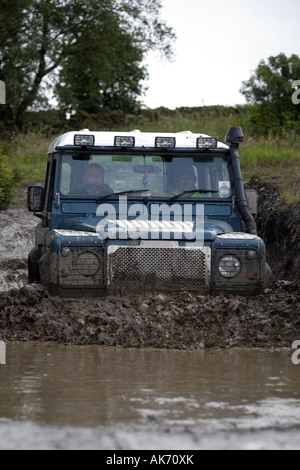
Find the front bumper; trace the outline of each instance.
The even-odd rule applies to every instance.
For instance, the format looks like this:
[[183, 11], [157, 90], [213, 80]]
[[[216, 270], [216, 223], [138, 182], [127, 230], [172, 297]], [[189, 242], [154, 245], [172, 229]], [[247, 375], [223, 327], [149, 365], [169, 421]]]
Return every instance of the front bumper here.
[[[181, 244], [177, 241], [167, 240], [138, 240], [132, 241], [108, 240], [104, 241], [92, 235], [76, 237], [64, 236], [53, 237], [50, 253], [42, 258], [41, 267], [41, 272], [47, 273], [46, 277], [41, 276], [41, 282], [48, 286], [50, 292], [54, 295], [75, 297], [80, 296], [96, 296], [121, 292], [166, 291], [194, 291], [205, 294], [225, 292], [250, 295], [262, 292], [266, 284], [265, 259], [265, 248], [262, 240], [258, 236], [243, 234], [231, 234], [218, 236], [210, 246], [198, 246], [192, 243]], [[239, 273], [232, 278], [226, 278], [220, 273], [219, 260], [229, 254], [238, 258], [241, 266]], [[251, 251], [251, 259], [248, 258]]]

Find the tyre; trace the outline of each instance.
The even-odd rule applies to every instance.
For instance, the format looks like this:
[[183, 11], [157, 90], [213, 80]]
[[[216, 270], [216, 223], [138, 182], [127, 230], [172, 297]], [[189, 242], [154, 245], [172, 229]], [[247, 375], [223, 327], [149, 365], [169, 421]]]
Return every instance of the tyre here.
[[38, 246], [36, 247], [29, 253], [28, 258], [28, 277], [29, 283], [38, 283], [40, 280], [39, 272], [38, 267], [38, 263], [40, 255]]

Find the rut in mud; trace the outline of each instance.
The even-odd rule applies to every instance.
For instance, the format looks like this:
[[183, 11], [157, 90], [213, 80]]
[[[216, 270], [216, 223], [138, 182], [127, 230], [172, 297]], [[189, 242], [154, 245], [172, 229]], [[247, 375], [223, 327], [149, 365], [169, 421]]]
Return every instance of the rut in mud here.
[[267, 248], [268, 260], [275, 275], [272, 285], [263, 294], [256, 297], [246, 297], [231, 295], [206, 296], [188, 292], [174, 293], [153, 293], [113, 296], [95, 299], [84, 298], [73, 300], [49, 296], [44, 288], [35, 284], [29, 284], [27, 280], [27, 255], [34, 243], [34, 230], [39, 220], [26, 210], [26, 188], [20, 188], [17, 196], [20, 203], [0, 213], [1, 242], [0, 247], [1, 264], [0, 271], [1, 280], [0, 313], [0, 339], [7, 341], [54, 341], [67, 344], [96, 344], [104, 346], [168, 348], [183, 349], [244, 347], [291, 347], [293, 341], [300, 338], [300, 294], [299, 290], [300, 242], [300, 215], [299, 204], [288, 208], [280, 204], [278, 190], [271, 184], [252, 182], [259, 195], [259, 217], [257, 221], [259, 234], [264, 238]]

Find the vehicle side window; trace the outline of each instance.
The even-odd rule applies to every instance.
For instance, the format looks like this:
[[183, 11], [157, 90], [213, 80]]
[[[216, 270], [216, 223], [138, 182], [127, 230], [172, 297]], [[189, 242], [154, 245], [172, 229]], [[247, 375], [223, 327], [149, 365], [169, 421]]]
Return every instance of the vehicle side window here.
[[71, 166], [69, 162], [62, 162], [61, 170], [61, 174], [60, 189], [62, 195], [65, 195], [69, 193], [71, 184]]
[[46, 210], [49, 211], [51, 210], [52, 199], [53, 195], [54, 179], [55, 175], [56, 163], [57, 161], [55, 157], [54, 156], [52, 161], [49, 173], [49, 179], [48, 190], [46, 196]]
[[48, 161], [47, 166], [45, 185], [45, 202], [44, 211], [47, 211], [46, 212], [51, 210], [51, 205], [53, 193], [53, 187], [54, 179], [56, 164], [56, 160], [55, 156], [52, 155], [52, 159]]

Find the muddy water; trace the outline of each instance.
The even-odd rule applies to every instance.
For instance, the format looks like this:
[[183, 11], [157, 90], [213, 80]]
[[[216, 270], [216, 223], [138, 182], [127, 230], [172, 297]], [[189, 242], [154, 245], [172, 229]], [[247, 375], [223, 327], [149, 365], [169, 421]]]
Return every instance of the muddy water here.
[[0, 339], [6, 342], [6, 364], [0, 364], [0, 449], [262, 449], [300, 449], [300, 366], [292, 363], [292, 343], [300, 338], [300, 292], [297, 283], [278, 280], [262, 295], [255, 298], [244, 298], [237, 296], [203, 296], [184, 292], [177, 295], [171, 293], [122, 296], [94, 300], [80, 299], [75, 301], [49, 297], [41, 286], [29, 285], [27, 279], [27, 255], [34, 243], [34, 229], [38, 221], [23, 205], [0, 212]]
[[12, 342], [7, 344], [6, 365], [0, 365], [0, 449], [173, 449], [300, 449], [300, 365], [293, 364], [291, 350], [235, 349], [222, 350], [216, 349], [192, 351], [141, 349], [107, 348], [99, 346], [67, 346], [54, 343], [27, 342]]
[[0, 242], [0, 293], [14, 288], [18, 288], [27, 283], [27, 257], [30, 250], [35, 245], [34, 230], [39, 220], [28, 212], [25, 207], [16, 206], [11, 208], [6, 211], [0, 211], [0, 231], [1, 235]]

